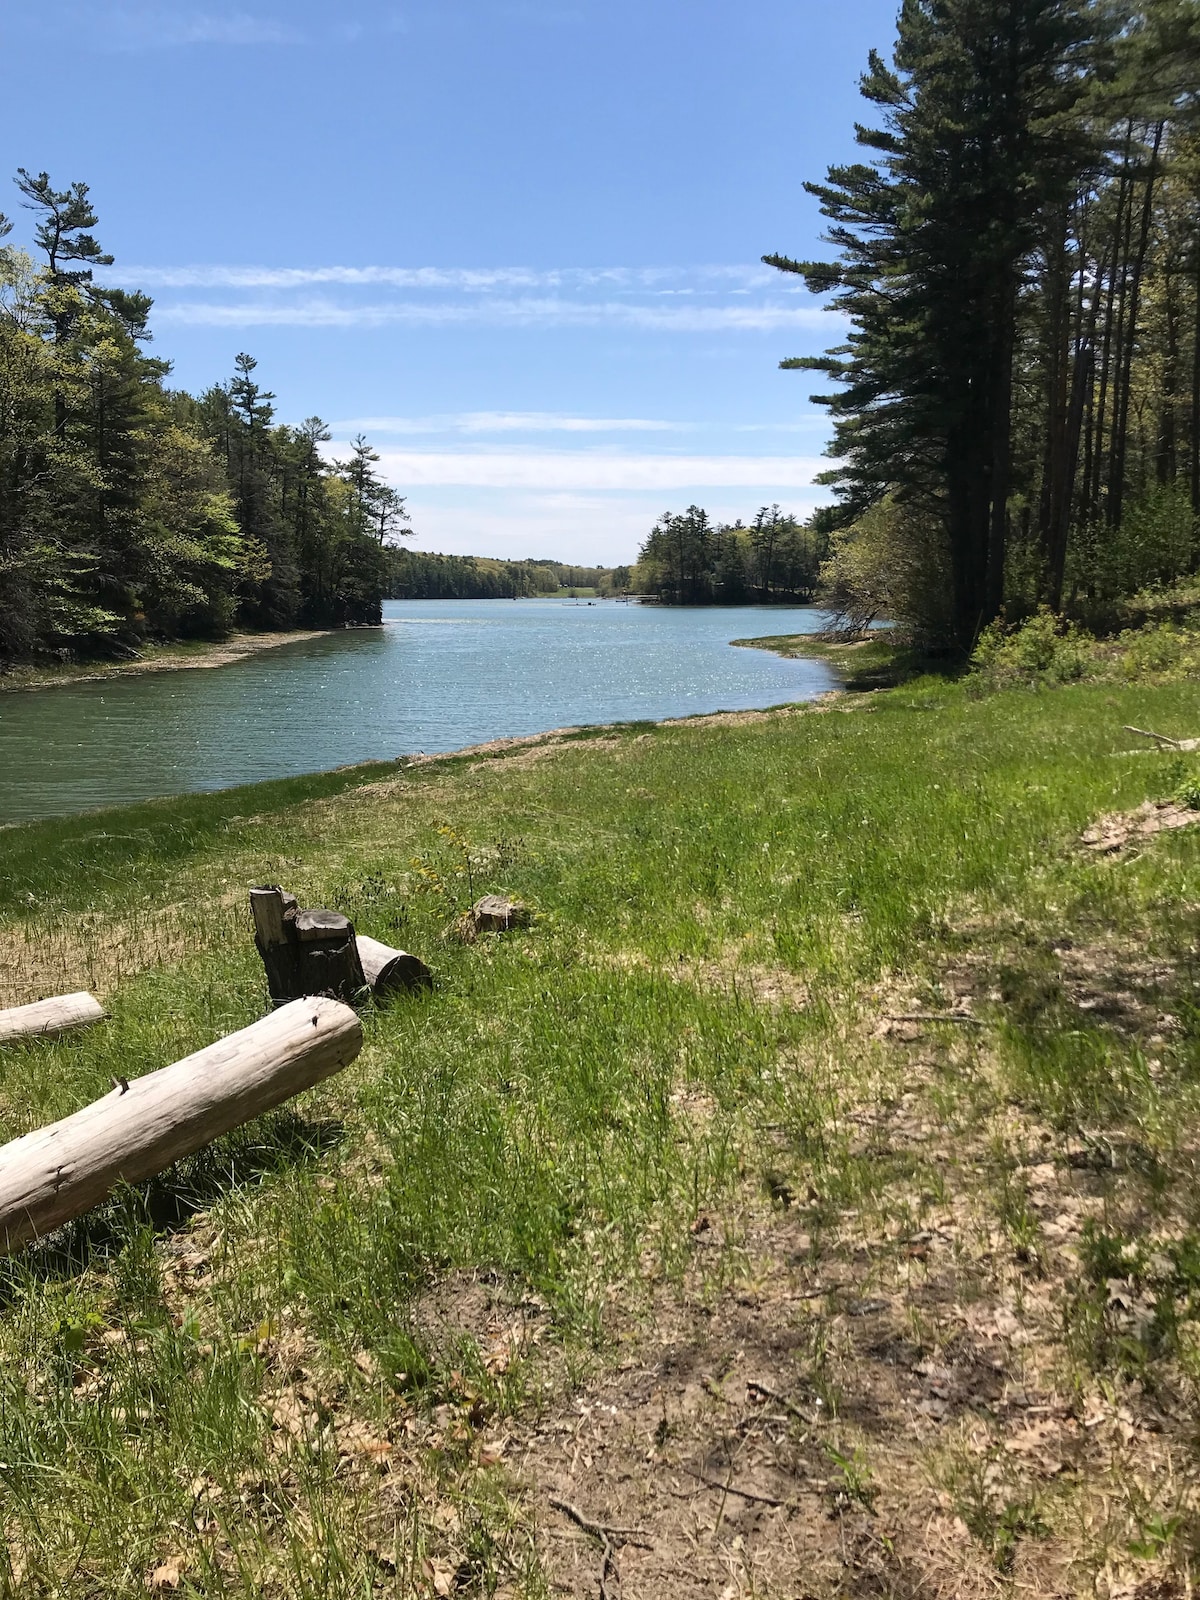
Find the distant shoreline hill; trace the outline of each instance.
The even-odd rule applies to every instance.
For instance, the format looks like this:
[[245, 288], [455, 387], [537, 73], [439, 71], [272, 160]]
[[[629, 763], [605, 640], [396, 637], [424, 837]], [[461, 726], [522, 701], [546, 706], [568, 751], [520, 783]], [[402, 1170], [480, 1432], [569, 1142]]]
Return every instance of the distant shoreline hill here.
[[629, 567], [578, 566], [546, 559], [503, 560], [496, 558], [442, 554], [403, 548], [390, 549], [386, 599], [509, 599], [570, 594], [611, 597], [626, 593], [631, 589], [632, 572]]

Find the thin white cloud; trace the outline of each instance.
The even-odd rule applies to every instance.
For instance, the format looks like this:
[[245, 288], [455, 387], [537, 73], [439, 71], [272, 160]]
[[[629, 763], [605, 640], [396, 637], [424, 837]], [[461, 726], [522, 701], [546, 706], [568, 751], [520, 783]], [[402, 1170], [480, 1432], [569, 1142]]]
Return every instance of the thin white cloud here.
[[640, 330], [676, 332], [760, 331], [829, 326], [828, 313], [815, 306], [794, 307], [772, 303], [704, 306], [652, 306], [622, 301], [593, 302], [533, 297], [518, 299], [489, 298], [471, 302], [415, 302], [350, 304], [314, 299], [290, 304], [197, 302], [181, 302], [158, 306], [156, 319], [192, 326], [233, 327], [268, 326], [347, 328], [377, 328], [391, 325], [436, 326], [475, 324], [505, 324], [523, 326], [614, 326]]
[[816, 429], [827, 430], [829, 425], [828, 416], [823, 413], [813, 413], [790, 421], [770, 422], [732, 425], [733, 433], [806, 433]]
[[292, 26], [277, 19], [240, 10], [226, 11], [198, 11], [179, 8], [145, 6], [118, 9], [92, 16], [89, 31], [98, 34], [109, 47], [125, 50], [175, 48], [198, 45], [243, 46], [294, 44], [303, 38]]
[[339, 420], [329, 425], [335, 433], [349, 435], [358, 432], [377, 434], [474, 434], [563, 432], [584, 434], [622, 432], [676, 432], [685, 430], [686, 424], [653, 419], [627, 418], [595, 418], [545, 412], [470, 412], [428, 417], [368, 417]]
[[389, 479], [399, 487], [453, 486], [554, 491], [663, 491], [715, 487], [742, 487], [762, 496], [770, 490], [811, 487], [815, 474], [828, 464], [814, 457], [705, 456], [621, 454], [597, 451], [521, 452], [445, 452], [383, 451], [382, 466]]
[[288, 289], [329, 286], [484, 292], [500, 289], [578, 291], [606, 287], [612, 289], [670, 295], [743, 290], [771, 285], [783, 292], [791, 292], [776, 273], [755, 265], [707, 265], [676, 267], [592, 267], [539, 269], [517, 266], [481, 268], [409, 267], [387, 265], [286, 267], [217, 264], [168, 266], [138, 265], [121, 267], [122, 280], [135, 279], [146, 288], [253, 289]]

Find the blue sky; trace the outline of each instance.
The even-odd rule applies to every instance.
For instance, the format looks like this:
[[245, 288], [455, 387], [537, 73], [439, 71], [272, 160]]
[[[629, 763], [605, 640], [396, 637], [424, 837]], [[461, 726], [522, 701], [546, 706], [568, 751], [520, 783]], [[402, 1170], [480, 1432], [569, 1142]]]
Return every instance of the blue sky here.
[[[365, 430], [409, 503], [421, 548], [612, 562], [630, 559], [658, 513], [696, 501], [729, 519], [773, 500], [802, 514], [813, 506], [827, 428], [805, 374], [778, 372], [777, 360], [837, 342], [837, 323], [794, 281], [757, 265], [762, 252], [816, 253], [822, 220], [801, 184], [854, 153], [853, 124], [864, 108], [855, 88], [869, 48], [890, 45], [897, 0], [448, 0], [326, 5], [304, 0], [0, 3], [0, 43], [6, 67], [0, 121], [8, 163], [90, 183], [117, 280], [155, 295], [155, 350], [190, 389], [227, 376], [239, 349], [252, 352], [285, 420], [323, 415], [341, 440]], [[28, 236], [15, 193], [0, 202]]]

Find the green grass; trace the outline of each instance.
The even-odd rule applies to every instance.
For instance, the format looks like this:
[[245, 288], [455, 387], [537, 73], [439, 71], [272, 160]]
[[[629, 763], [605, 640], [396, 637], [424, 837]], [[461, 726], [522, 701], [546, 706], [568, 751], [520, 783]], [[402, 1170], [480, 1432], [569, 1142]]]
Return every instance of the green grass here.
[[[182, 1552], [184, 1593], [331, 1597], [413, 1592], [438, 1546], [437, 1503], [462, 1507], [463, 1592], [542, 1592], [502, 1472], [465, 1474], [479, 1421], [536, 1409], [540, 1367], [530, 1360], [496, 1373], [468, 1340], [450, 1361], [413, 1314], [427, 1286], [455, 1271], [492, 1273], [545, 1304], [565, 1371], [606, 1359], [614, 1305], [634, 1319], [652, 1284], [680, 1277], [700, 1211], [734, 1211], [746, 1189], [820, 1193], [822, 1207], [888, 1211], [910, 1172], [892, 1153], [852, 1154], [847, 1108], [893, 1090], [896, 1066], [857, 1030], [879, 1008], [878, 985], [912, 984], [936, 1006], [941, 969], [968, 949], [985, 952], [998, 974], [996, 1078], [938, 1080], [947, 1115], [971, 1119], [1012, 1095], [1069, 1139], [1078, 1127], [1136, 1129], [1148, 1190], [1174, 1195], [1182, 1129], [1195, 1115], [1200, 1009], [1193, 998], [1151, 1072], [1142, 1046], [1055, 989], [1045, 950], [1062, 931], [1143, 941], [1192, 982], [1198, 835], [1175, 833], [1132, 860], [1101, 861], [1073, 847], [1088, 820], [1179, 786], [1177, 758], [1128, 752], [1122, 723], [1190, 729], [1197, 719], [1195, 684], [1097, 685], [986, 695], [924, 677], [848, 708], [581, 736], [544, 755], [347, 771], [0, 831], [0, 940], [12, 999], [92, 981], [107, 994], [112, 1020], [81, 1036], [0, 1050], [2, 1132], [13, 1137], [262, 1015], [266, 994], [245, 911], [250, 884], [281, 881], [307, 903], [343, 908], [363, 931], [418, 952], [436, 970], [435, 990], [367, 1013], [365, 1052], [345, 1074], [4, 1266], [0, 1343], [0, 1492], [8, 1541], [0, 1591], [73, 1597], [143, 1595], [154, 1567]], [[400, 1495], [338, 1453], [347, 1418], [402, 1447], [404, 1421], [441, 1408], [472, 1423], [441, 1431]], [[529, 930], [464, 946], [446, 933], [471, 896], [495, 889], [525, 900], [537, 914]], [[1078, 1360], [1125, 1361], [1088, 1281], [1080, 1293]], [[1028, 1259], [1034, 1224], [996, 1152], [996, 1217]], [[791, 1005], [756, 1001], [752, 976], [763, 971], [794, 982]], [[279, 1423], [280, 1394], [307, 1388], [301, 1426]], [[1155, 1286], [1192, 1295], [1191, 1256]], [[1154, 1337], [1168, 1340], [1181, 1315], [1164, 1304]], [[994, 1538], [1009, 1562], [1017, 1525]]]

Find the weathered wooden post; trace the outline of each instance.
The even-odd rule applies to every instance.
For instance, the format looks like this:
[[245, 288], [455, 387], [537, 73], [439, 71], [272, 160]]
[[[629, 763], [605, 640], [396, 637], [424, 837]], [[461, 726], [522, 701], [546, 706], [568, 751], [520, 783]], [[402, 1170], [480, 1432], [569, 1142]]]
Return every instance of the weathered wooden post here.
[[178, 1062], [135, 1079], [121, 1080], [112, 1093], [52, 1125], [33, 1131], [0, 1148], [0, 1251], [11, 1251], [91, 1209], [121, 1184], [142, 1182], [224, 1134], [346, 1067], [362, 1049], [362, 1027], [353, 1010], [335, 1000], [319, 997], [296, 1002]]
[[87, 992], [76, 992], [0, 1011], [0, 1043], [21, 1037], [54, 1036], [73, 1028], [89, 1025], [103, 1019], [105, 1014], [100, 1002]]

